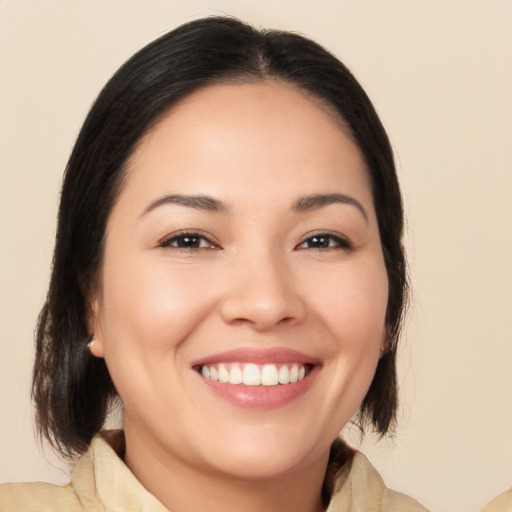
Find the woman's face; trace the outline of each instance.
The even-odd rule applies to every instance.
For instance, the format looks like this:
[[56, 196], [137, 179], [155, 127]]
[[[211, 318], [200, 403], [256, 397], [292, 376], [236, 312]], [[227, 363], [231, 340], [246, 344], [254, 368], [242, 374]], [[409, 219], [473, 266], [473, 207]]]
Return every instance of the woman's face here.
[[124, 185], [108, 222], [101, 284], [93, 303], [94, 355], [104, 357], [124, 407], [128, 452], [151, 451], [162, 464], [178, 463], [201, 470], [252, 478], [274, 477], [325, 459], [330, 444], [361, 403], [372, 380], [384, 338], [388, 286], [369, 180], [357, 147], [342, 131], [340, 123], [313, 99], [288, 85], [269, 83], [209, 86], [183, 99], [149, 133], [130, 160]]

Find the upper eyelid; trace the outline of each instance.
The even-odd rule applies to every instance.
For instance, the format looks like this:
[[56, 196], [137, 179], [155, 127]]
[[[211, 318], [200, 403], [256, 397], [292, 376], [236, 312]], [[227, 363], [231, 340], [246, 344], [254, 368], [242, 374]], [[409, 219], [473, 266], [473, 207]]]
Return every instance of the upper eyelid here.
[[170, 242], [174, 239], [181, 237], [188, 236], [196, 236], [207, 241], [212, 246], [220, 247], [219, 243], [210, 235], [199, 230], [185, 230], [180, 230], [169, 234], [164, 237], [156, 243], [160, 247], [169, 246]]
[[302, 242], [306, 241], [310, 238], [317, 236], [323, 236], [335, 238], [349, 242], [351, 240], [347, 236], [341, 233], [336, 231], [324, 230], [315, 230], [310, 232], [309, 232], [301, 238]]
[[308, 234], [304, 236], [301, 240], [295, 247], [299, 247], [312, 238], [324, 236], [325, 237], [331, 238], [341, 243], [340, 247], [341, 246], [347, 246], [347, 248], [354, 248], [354, 244], [351, 239], [341, 233], [326, 231], [319, 230]]

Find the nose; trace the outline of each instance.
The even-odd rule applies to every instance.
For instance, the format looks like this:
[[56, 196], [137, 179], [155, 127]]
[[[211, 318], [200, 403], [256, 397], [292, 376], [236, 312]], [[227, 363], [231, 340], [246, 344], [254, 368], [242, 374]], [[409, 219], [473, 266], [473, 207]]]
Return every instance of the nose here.
[[221, 314], [225, 322], [232, 324], [237, 323], [244, 323], [259, 331], [266, 331], [278, 325], [294, 325], [303, 321], [306, 314], [306, 305], [300, 292], [298, 283], [294, 276], [289, 264], [274, 255], [269, 254], [262, 257], [244, 257], [240, 255], [236, 262], [232, 265], [226, 289], [227, 291], [221, 303]]

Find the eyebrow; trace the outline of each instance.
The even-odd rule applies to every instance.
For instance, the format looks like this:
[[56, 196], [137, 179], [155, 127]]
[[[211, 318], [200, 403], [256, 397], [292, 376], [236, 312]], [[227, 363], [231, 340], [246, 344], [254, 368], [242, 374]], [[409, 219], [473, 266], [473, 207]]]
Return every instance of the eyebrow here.
[[222, 202], [209, 196], [201, 195], [190, 195], [175, 194], [171, 195], [167, 195], [152, 202], [144, 209], [142, 215], [146, 214], [158, 207], [167, 204], [174, 204], [206, 211], [218, 213], [226, 213], [228, 210], [227, 206]]
[[[221, 201], [210, 196], [202, 195], [193, 195], [173, 194], [164, 196], [150, 203], [144, 210], [141, 216], [145, 215], [151, 211], [163, 205], [169, 204], [173, 204], [216, 213], [227, 213], [229, 209], [227, 205]], [[368, 221], [368, 216], [366, 211], [360, 202], [354, 198], [344, 194], [334, 193], [332, 194], [316, 194], [301, 197], [294, 202], [292, 206], [292, 210], [300, 213], [318, 209], [335, 203], [350, 205], [356, 207], [360, 212], [366, 221]]]
[[360, 202], [356, 199], [350, 196], [343, 194], [335, 193], [333, 194], [318, 194], [305, 196], [298, 199], [294, 204], [292, 208], [295, 211], [300, 212], [304, 212], [321, 208], [333, 204], [339, 203], [353, 206], [358, 209], [368, 223], [368, 214]]

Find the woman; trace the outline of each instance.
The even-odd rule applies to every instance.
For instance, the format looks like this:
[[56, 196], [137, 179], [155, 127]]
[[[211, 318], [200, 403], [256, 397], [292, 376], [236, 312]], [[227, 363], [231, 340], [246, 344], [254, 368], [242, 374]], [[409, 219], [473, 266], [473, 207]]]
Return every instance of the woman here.
[[[13, 484], [0, 487], [1, 510], [174, 510], [222, 509], [315, 511], [320, 510], [425, 510], [412, 499], [389, 490], [365, 458], [335, 438], [356, 412], [361, 427], [373, 427], [383, 435], [392, 429], [397, 408], [395, 358], [407, 288], [402, 238], [402, 204], [389, 140], [368, 98], [350, 72], [328, 52], [301, 36], [273, 31], [261, 32], [230, 18], [210, 18], [189, 23], [153, 42], [130, 59], [105, 86], [85, 122], [70, 159], [63, 184], [53, 270], [48, 298], [39, 320], [33, 388], [39, 431], [65, 456], [81, 455], [69, 485], [63, 488], [41, 484]], [[124, 431], [100, 433], [108, 411], [118, 398], [123, 403]]]

